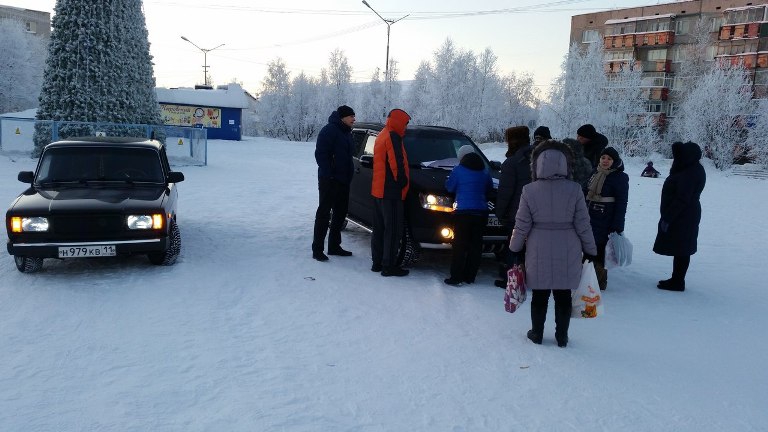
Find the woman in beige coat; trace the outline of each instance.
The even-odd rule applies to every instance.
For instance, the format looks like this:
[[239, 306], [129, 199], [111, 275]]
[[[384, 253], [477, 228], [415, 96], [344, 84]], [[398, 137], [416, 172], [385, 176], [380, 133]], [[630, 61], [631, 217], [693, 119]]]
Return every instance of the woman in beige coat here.
[[577, 288], [580, 279], [583, 254], [592, 259], [597, 251], [581, 186], [570, 179], [572, 153], [566, 144], [549, 139], [535, 148], [532, 155], [532, 182], [524, 187], [509, 248], [514, 253], [518, 253], [525, 247], [526, 286], [532, 291], [531, 310], [532, 329], [526, 335], [534, 343], [541, 345], [550, 292], [555, 299], [555, 317], [556, 327], [555, 336], [558, 346], [565, 347], [568, 341], [568, 331], [571, 309], [571, 292]]

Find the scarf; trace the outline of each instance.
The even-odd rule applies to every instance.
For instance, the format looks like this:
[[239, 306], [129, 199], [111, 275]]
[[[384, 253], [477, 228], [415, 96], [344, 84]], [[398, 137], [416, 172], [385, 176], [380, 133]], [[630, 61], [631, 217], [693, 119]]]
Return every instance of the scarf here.
[[602, 197], [601, 194], [604, 183], [607, 176], [617, 170], [615, 169], [606, 169], [598, 168], [596, 172], [589, 181], [588, 191], [587, 198], [588, 201], [601, 201]]

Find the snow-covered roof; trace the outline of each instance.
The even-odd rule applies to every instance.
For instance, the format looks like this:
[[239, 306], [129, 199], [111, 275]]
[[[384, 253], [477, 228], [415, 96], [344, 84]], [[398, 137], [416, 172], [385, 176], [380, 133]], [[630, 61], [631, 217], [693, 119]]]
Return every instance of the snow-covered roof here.
[[605, 25], [615, 24], [622, 23], [639, 21], [646, 20], [657, 19], [670, 18], [674, 18], [676, 14], [663, 14], [659, 15], [645, 16], [639, 17], [635, 17], [623, 19], [613, 19], [605, 21]]
[[768, 5], [764, 4], [761, 4], [763, 5], [754, 5], [750, 6], [738, 7], [728, 8], [723, 11], [725, 12], [730, 12], [744, 10], [762, 8], [764, 8]]
[[221, 86], [216, 89], [169, 88], [156, 88], [157, 99], [159, 103], [164, 103], [188, 105], [228, 108], [248, 108], [248, 97], [242, 87], [237, 84], [229, 84], [226, 86]]
[[24, 111], [0, 114], [0, 117], [9, 118], [21, 118], [34, 119], [36, 115], [37, 108], [32, 108]]

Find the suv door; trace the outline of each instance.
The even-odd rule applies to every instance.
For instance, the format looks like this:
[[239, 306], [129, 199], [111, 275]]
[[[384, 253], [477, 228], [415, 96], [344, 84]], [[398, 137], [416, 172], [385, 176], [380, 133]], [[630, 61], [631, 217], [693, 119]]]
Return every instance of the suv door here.
[[353, 131], [353, 136], [358, 151], [353, 159], [354, 169], [354, 173], [350, 187], [350, 198], [348, 214], [353, 219], [371, 227], [373, 218], [373, 198], [371, 194], [372, 176], [372, 168], [363, 166], [361, 162], [361, 157], [365, 155], [372, 157], [376, 136], [370, 135], [368, 131], [363, 130], [359, 131]]

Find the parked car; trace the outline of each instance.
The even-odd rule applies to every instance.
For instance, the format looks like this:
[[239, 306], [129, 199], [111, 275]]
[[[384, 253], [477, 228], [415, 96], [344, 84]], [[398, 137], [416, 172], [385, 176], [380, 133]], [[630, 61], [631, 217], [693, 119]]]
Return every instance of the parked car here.
[[15, 199], [6, 213], [6, 226], [8, 237], [7, 250], [14, 258], [17, 269], [22, 272], [34, 272], [40, 270], [45, 258], [89, 258], [136, 254], [147, 254], [152, 264], [169, 266], [175, 262], [181, 249], [181, 240], [177, 219], [178, 190], [175, 184], [184, 180], [183, 173], [171, 171], [164, 144], [157, 141], [140, 138], [121, 138], [87, 137], [54, 142], [44, 148], [35, 171], [23, 171], [18, 174], [18, 180], [31, 186]]
[[[410, 171], [410, 186], [405, 202], [405, 227], [398, 256], [398, 263], [405, 266], [417, 259], [421, 248], [450, 248], [454, 235], [453, 210], [454, 198], [445, 188], [445, 180], [457, 162], [457, 150], [464, 145], [471, 145], [482, 158], [494, 180], [495, 191], [488, 198], [489, 217], [483, 238], [485, 252], [497, 252], [506, 246], [506, 235], [497, 217], [493, 214], [496, 198], [495, 190], [498, 185], [498, 179], [501, 163], [489, 161], [469, 137], [457, 130], [445, 127], [409, 125], [404, 140]], [[375, 140], [384, 125], [377, 123], [356, 123], [352, 132], [356, 146], [356, 154], [354, 160], [355, 171], [350, 188], [350, 197], [347, 221], [370, 231], [372, 229], [374, 200], [371, 193], [373, 152]]]

